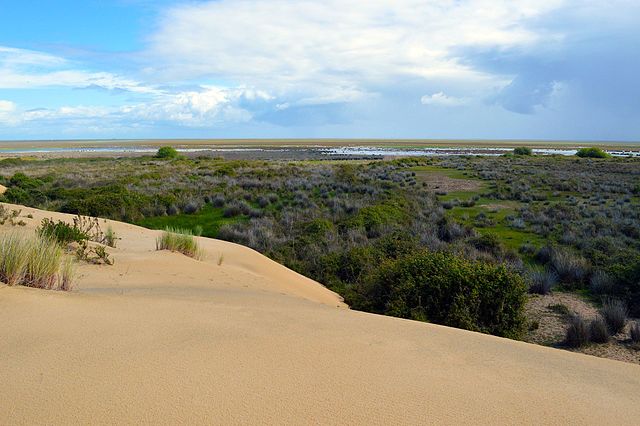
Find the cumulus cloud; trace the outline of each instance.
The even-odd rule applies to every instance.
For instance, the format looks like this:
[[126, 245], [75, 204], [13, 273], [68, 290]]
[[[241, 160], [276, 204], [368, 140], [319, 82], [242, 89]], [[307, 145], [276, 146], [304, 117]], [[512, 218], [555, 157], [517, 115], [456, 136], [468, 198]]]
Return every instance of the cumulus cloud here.
[[528, 28], [527, 21], [549, 11], [561, 4], [561, 0], [468, 0], [464, 1], [416, 0], [377, 1], [359, 0], [347, 2], [336, 0], [323, 1], [249, 0], [240, 1], [223, 0], [182, 5], [169, 9], [165, 14], [156, 33], [150, 37], [150, 52], [161, 66], [150, 69], [169, 78], [183, 79], [218, 76], [264, 88], [281, 96], [306, 98], [308, 103], [331, 103], [339, 99], [349, 101], [375, 91], [375, 87], [404, 78], [438, 79], [471, 81], [481, 84], [505, 80], [502, 76], [495, 76], [473, 68], [456, 58], [452, 51], [461, 46], [501, 48], [522, 47], [539, 41], [542, 35]]
[[197, 90], [171, 93], [163, 92], [144, 102], [138, 102], [120, 106], [64, 106], [57, 108], [39, 108], [27, 110], [20, 109], [14, 102], [0, 101], [0, 123], [14, 126], [31, 122], [66, 122], [71, 124], [94, 119], [125, 126], [129, 123], [136, 122], [148, 125], [155, 123], [170, 123], [190, 127], [216, 127], [250, 121], [253, 116], [252, 112], [242, 107], [242, 102], [268, 101], [272, 98], [265, 92], [246, 88], [236, 88], [230, 89], [207, 86]]

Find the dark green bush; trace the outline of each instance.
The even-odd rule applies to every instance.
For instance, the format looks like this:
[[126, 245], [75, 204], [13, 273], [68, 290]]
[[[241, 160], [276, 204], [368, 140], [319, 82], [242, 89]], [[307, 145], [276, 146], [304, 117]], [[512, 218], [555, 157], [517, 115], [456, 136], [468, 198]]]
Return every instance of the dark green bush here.
[[85, 232], [78, 228], [63, 221], [59, 220], [57, 222], [49, 218], [44, 218], [41, 223], [40, 227], [37, 229], [37, 233], [41, 236], [54, 239], [63, 246], [73, 242], [80, 242], [88, 240], [90, 236]]
[[608, 158], [612, 156], [600, 148], [596, 147], [590, 147], [588, 148], [582, 148], [577, 151], [576, 156], [584, 158]]
[[448, 253], [421, 251], [414, 254], [386, 264], [369, 280], [361, 286], [360, 293], [363, 299], [367, 301], [369, 310], [383, 314], [428, 321], [445, 325], [508, 337], [516, 338], [520, 336], [525, 326], [525, 321], [523, 311], [526, 298], [526, 288], [520, 276], [502, 266], [496, 266], [481, 262], [474, 262]]
[[513, 150], [513, 154], [516, 155], [521, 155], [528, 156], [532, 155], [532, 149], [528, 147], [517, 147]]
[[179, 156], [178, 151], [174, 148], [170, 146], [164, 146], [160, 148], [159, 148], [156, 154], [156, 158], [165, 159], [173, 159], [178, 157]]

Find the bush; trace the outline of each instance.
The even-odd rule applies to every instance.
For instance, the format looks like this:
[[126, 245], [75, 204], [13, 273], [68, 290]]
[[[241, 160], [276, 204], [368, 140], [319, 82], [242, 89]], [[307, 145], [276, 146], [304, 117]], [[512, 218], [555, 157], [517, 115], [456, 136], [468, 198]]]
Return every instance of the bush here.
[[170, 146], [164, 146], [160, 148], [159, 148], [155, 156], [156, 158], [165, 159], [173, 159], [178, 157], [179, 156], [178, 151], [174, 148]]
[[604, 302], [601, 312], [608, 326], [610, 332], [613, 336], [623, 330], [625, 325], [628, 313], [626, 305], [621, 300], [615, 299], [609, 299]]
[[399, 317], [430, 321], [435, 323], [513, 338], [520, 336], [525, 326], [523, 311], [526, 298], [526, 288], [520, 276], [502, 266], [496, 266], [481, 262], [475, 262], [447, 253], [421, 251], [414, 254], [386, 264], [360, 288], [360, 294], [367, 303], [367, 310]]
[[521, 155], [528, 156], [532, 155], [532, 149], [528, 147], [517, 147], [513, 150], [513, 154], [516, 155]]
[[52, 219], [48, 218], [43, 218], [40, 226], [37, 230], [37, 232], [40, 236], [52, 239], [65, 246], [73, 242], [81, 242], [89, 239], [89, 235], [82, 230], [61, 220], [56, 222]]
[[591, 321], [589, 329], [590, 333], [590, 340], [595, 343], [607, 343], [610, 337], [608, 327], [604, 319], [600, 315]]
[[73, 278], [73, 271], [72, 264], [69, 258], [65, 257], [62, 250], [56, 241], [50, 238], [39, 235], [31, 236], [15, 233], [0, 235], [0, 279], [10, 285], [22, 285], [45, 289], [70, 290]]
[[612, 156], [600, 148], [596, 147], [590, 147], [588, 148], [582, 148], [577, 151], [576, 156], [583, 158], [608, 158]]
[[577, 315], [572, 317], [569, 325], [566, 331], [565, 342], [566, 345], [572, 348], [579, 348], [586, 345], [589, 341], [589, 328], [587, 324], [581, 316]]
[[156, 250], [168, 250], [180, 252], [190, 257], [200, 259], [203, 257], [203, 253], [198, 243], [195, 239], [191, 230], [167, 228], [156, 240]]

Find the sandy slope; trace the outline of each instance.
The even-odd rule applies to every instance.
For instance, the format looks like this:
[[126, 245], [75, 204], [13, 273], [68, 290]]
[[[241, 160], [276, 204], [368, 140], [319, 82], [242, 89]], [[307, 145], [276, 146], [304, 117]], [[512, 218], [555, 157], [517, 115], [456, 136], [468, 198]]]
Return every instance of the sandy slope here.
[[[637, 424], [640, 417], [640, 366], [632, 365], [433, 325], [349, 311], [334, 293], [244, 247], [213, 240], [201, 240], [209, 256], [202, 263], [178, 254], [153, 250], [156, 232], [120, 223], [112, 224], [122, 239], [114, 253], [115, 266], [80, 265], [77, 290], [66, 293], [0, 285], [0, 424], [365, 424], [470, 423]], [[43, 216], [63, 216], [23, 208], [23, 214], [34, 213], [27, 228], [33, 228]]]

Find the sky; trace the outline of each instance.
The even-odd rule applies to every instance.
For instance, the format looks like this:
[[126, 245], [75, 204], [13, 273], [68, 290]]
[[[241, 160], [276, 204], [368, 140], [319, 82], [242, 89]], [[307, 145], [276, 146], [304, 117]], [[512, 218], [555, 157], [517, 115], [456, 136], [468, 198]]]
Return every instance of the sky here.
[[223, 138], [413, 138], [595, 140], [640, 141], [640, 0], [323, 0], [227, 0], [205, 1], [135, 0], [40, 0], [0, 0], [0, 139]]

